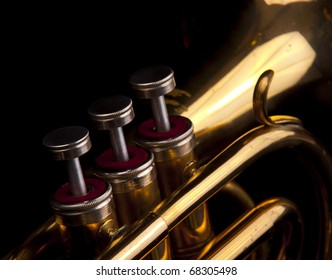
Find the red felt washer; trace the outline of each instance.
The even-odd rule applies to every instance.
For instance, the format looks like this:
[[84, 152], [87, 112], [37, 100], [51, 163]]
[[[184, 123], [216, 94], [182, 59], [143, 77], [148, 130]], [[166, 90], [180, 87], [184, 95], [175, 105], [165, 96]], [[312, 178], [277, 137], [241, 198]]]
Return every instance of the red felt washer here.
[[190, 126], [190, 123], [189, 123], [187, 118], [180, 116], [169, 116], [170, 125], [171, 127], [169, 131], [165, 132], [157, 132], [156, 129], [156, 124], [154, 119], [150, 119], [142, 123], [138, 128], [138, 135], [145, 138], [153, 140], [160, 140], [174, 138], [181, 135], [187, 131]]
[[139, 167], [147, 161], [149, 157], [149, 153], [144, 149], [140, 147], [137, 147], [131, 146], [127, 148], [129, 156], [129, 160], [120, 162], [115, 161], [115, 158], [113, 149], [109, 149], [104, 152], [98, 157], [96, 159], [96, 163], [97, 167], [103, 170], [111, 171], [115, 170], [118, 171], [132, 169]]
[[82, 196], [73, 196], [70, 191], [70, 185], [71, 184], [67, 183], [63, 185], [58, 189], [54, 195], [54, 199], [57, 203], [64, 204], [72, 204], [81, 203], [86, 201], [90, 201], [102, 195], [107, 189], [107, 184], [103, 181], [99, 179], [95, 178], [86, 178], [85, 181], [87, 187], [90, 188], [87, 194]]

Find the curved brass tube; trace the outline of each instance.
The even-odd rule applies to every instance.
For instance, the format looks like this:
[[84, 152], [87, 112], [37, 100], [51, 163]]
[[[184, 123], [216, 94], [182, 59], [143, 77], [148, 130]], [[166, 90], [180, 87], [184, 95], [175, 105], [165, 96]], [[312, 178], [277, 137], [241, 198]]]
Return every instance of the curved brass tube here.
[[51, 217], [33, 233], [30, 236], [23, 244], [16, 249], [9, 253], [4, 259], [13, 259], [20, 260], [28, 259], [32, 260], [41, 259], [57, 259], [65, 257], [66, 253], [60, 234], [59, 224], [55, 222], [55, 218]]
[[169, 231], [185, 218], [194, 210], [220, 190], [229, 182], [253, 163], [264, 156], [276, 150], [290, 147], [300, 150], [314, 162], [313, 166], [313, 175], [318, 174], [323, 183], [313, 190], [313, 195], [321, 202], [319, 206], [320, 232], [319, 236], [317, 258], [325, 260], [330, 253], [331, 235], [331, 219], [329, 211], [328, 190], [327, 186], [332, 186], [332, 160], [321, 145], [302, 126], [289, 124], [269, 126], [260, 126], [250, 131], [234, 142], [205, 165], [201, 167], [195, 175], [171, 196], [160, 204], [151, 212], [132, 226], [120, 236], [101, 253], [98, 259], [139, 259], [146, 254], [167, 235]]
[[[211, 242], [206, 247], [199, 256], [198, 259], [212, 259], [217, 260], [245, 259], [257, 249], [258, 245], [262, 245], [262, 241], [272, 237], [279, 229], [281, 236], [282, 244], [281, 249], [275, 257], [278, 259], [298, 259], [301, 254], [303, 239], [303, 226], [301, 216], [295, 204], [288, 200], [283, 198], [270, 199], [261, 203], [240, 218], [228, 228], [220, 234]], [[291, 250], [287, 247], [292, 247]]]

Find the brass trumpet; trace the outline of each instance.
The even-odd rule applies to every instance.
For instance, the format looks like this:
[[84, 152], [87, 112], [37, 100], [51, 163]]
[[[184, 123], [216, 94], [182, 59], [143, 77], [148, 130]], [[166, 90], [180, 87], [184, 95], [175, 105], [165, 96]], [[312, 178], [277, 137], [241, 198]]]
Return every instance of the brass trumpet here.
[[[247, 45], [235, 50], [231, 59], [216, 55], [207, 66], [175, 86], [171, 70], [158, 83], [131, 80], [130, 96], [135, 110], [135, 119], [131, 107], [117, 108], [112, 113], [93, 110], [91, 114], [103, 130], [111, 128], [112, 145], [121, 168], [128, 159], [122, 132], [117, 129], [128, 123], [128, 117], [136, 123], [124, 134], [128, 145], [142, 148], [145, 158], [137, 165], [128, 165], [123, 169], [108, 169], [93, 162], [84, 170], [77, 159], [99, 144], [89, 140], [94, 128], [70, 126], [44, 141], [45, 146], [55, 154], [56, 159], [68, 161], [69, 183], [62, 186], [51, 199], [51, 207], [54, 214], [19, 246], [4, 256], [5, 259], [188, 259], [332, 259], [332, 160], [329, 149], [306, 126], [306, 120], [294, 114], [277, 115], [280, 108], [298, 96], [297, 90], [319, 81], [331, 83], [330, 74], [320, 76], [313, 70], [320, 55], [307, 34], [295, 29], [276, 34], [264, 20], [260, 26], [268, 34], [264, 41], [262, 33], [248, 34]], [[141, 121], [138, 112], [146, 113], [145, 101], [139, 100], [133, 95], [132, 87], [146, 98], [156, 91], [159, 98], [163, 94], [167, 110], [157, 99], [153, 106], [158, 115], [151, 131], [161, 134], [169, 131], [169, 124], [163, 121], [165, 113], [188, 120], [184, 138], [172, 135], [172, 146], [165, 146], [166, 141], [148, 141], [137, 133], [136, 124]], [[325, 16], [329, 30], [331, 7], [327, 4], [309, 2], [284, 6], [268, 1], [253, 1], [252, 5], [260, 11], [269, 12], [273, 15], [299, 8], [304, 10], [312, 8]], [[176, 187], [170, 191], [167, 187], [173, 183]], [[137, 151], [129, 148], [130, 157]]]
[[[98, 250], [97, 259], [142, 259], [167, 237], [177, 225], [213, 196], [219, 193], [222, 197], [223, 190], [228, 188], [238, 202], [242, 199], [240, 193], [245, 192], [240, 186], [238, 191], [231, 187], [237, 176], [256, 161], [270, 153], [291, 147], [292, 149], [301, 151], [300, 156], [306, 158], [310, 172], [319, 183], [309, 191], [317, 205], [315, 232], [315, 238], [308, 237], [305, 232], [306, 222], [308, 218], [303, 216], [303, 211], [292, 201], [283, 197], [272, 197], [248, 208], [248, 210], [202, 248], [197, 258], [202, 259], [230, 259], [260, 257], [283, 259], [295, 259], [302, 258], [308, 254], [307, 243], [314, 244], [314, 257], [320, 259], [328, 259], [331, 254], [331, 221], [329, 195], [332, 178], [332, 162], [331, 158], [313, 136], [302, 127], [301, 121], [296, 118], [287, 116], [269, 116], [266, 107], [267, 94], [273, 77], [273, 70], [267, 70], [260, 77], [254, 90], [253, 105], [255, 115], [261, 125], [249, 131], [231, 144], [207, 163], [203, 165], [180, 187], [144, 216], [131, 225], [125, 228], [117, 229], [113, 211], [106, 212], [106, 222], [103, 216], [97, 225], [93, 222], [78, 222], [78, 218], [89, 220], [90, 212], [84, 213], [84, 204], [78, 208], [84, 215], [78, 213], [75, 221], [75, 215], [69, 213], [68, 219], [73, 226], [88, 223], [83, 227], [93, 227], [97, 229], [97, 235], [92, 238], [98, 240], [104, 238], [102, 248]], [[59, 220], [65, 216], [60, 215], [57, 219], [49, 221], [35, 233], [19, 248], [8, 256], [9, 259], [21, 259], [41, 257], [46, 252], [57, 250], [63, 247], [61, 235], [65, 223]], [[279, 246], [274, 245], [266, 251], [263, 245], [272, 238], [279, 239]], [[206, 221], [207, 217], [202, 217], [201, 226], [202, 233], [210, 221]]]
[[[257, 118], [262, 122], [263, 127], [258, 127], [245, 134], [206, 164], [177, 191], [123, 234], [102, 252], [100, 259], [133, 259], [140, 258], [152, 249], [148, 239], [152, 237], [144, 233], [153, 232], [153, 240], [159, 242], [165, 238], [173, 228], [193, 211], [212, 196], [221, 191], [240, 173], [255, 160], [267, 153], [290, 146], [310, 151], [309, 154], [319, 162], [318, 173], [326, 179], [318, 181], [327, 183], [319, 186], [314, 193], [321, 197], [317, 200], [321, 206], [320, 221], [325, 221], [323, 226], [319, 231], [320, 236], [316, 242], [322, 243], [315, 248], [322, 248], [314, 253], [318, 259], [329, 258], [331, 245], [331, 219], [329, 201], [326, 197], [331, 180], [331, 159], [306, 131], [301, 128], [300, 121], [295, 118], [286, 116], [268, 116], [266, 108], [267, 91], [274, 72], [269, 70], [263, 73], [256, 86], [254, 97], [254, 106]], [[279, 252], [273, 252], [277, 258], [284, 259], [291, 258], [302, 258], [305, 242], [304, 226], [301, 213], [293, 203], [282, 198], [272, 198], [262, 202], [241, 217], [208, 244], [202, 251], [199, 258], [218, 259], [227, 259], [248, 258], [261, 244], [258, 240], [269, 239], [271, 233], [282, 231], [282, 244]], [[295, 237], [293, 234], [297, 235], [295, 245], [290, 241]], [[181, 214], [175, 209], [183, 209]], [[290, 251], [288, 246], [293, 247]]]

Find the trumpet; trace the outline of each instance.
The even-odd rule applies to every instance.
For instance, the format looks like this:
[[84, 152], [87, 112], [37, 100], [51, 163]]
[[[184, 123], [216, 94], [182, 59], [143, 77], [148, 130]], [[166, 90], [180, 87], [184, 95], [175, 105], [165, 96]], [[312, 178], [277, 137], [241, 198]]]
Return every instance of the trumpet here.
[[[152, 237], [146, 232], [154, 232], [153, 239], [159, 242], [165, 238], [173, 228], [194, 210], [216, 193], [221, 191], [240, 172], [257, 157], [272, 149], [285, 145], [294, 145], [304, 146], [313, 144], [311, 136], [300, 128], [299, 121], [295, 118], [284, 116], [268, 116], [265, 107], [266, 94], [272, 72], [268, 71], [263, 73], [257, 84], [254, 99], [254, 106], [257, 114], [257, 118], [261, 120], [263, 125], [271, 124], [266, 127], [259, 127], [249, 132], [228, 147], [209, 162], [198, 170], [196, 174], [168, 198], [116, 240], [101, 254], [100, 259], [133, 259], [140, 258], [152, 249], [147, 239]], [[303, 218], [296, 206], [292, 203], [282, 198], [271, 198], [255, 206], [249, 212], [242, 216], [218, 236], [211, 241], [202, 251], [199, 258], [218, 259], [227, 259], [246, 258], [257, 250], [257, 240], [266, 239], [266, 235], [276, 232], [285, 226], [283, 234], [281, 250], [275, 253], [278, 259], [301, 258], [304, 245]], [[320, 239], [322, 252], [317, 251], [316, 256], [323, 259], [328, 258], [331, 239], [331, 227], [325, 227], [320, 230]], [[321, 175], [326, 176], [327, 187], [330, 183], [331, 177], [330, 167], [331, 159], [325, 155], [325, 151], [318, 149], [317, 160], [323, 164], [319, 168]], [[330, 225], [331, 217], [329, 211], [329, 202], [323, 197], [327, 190], [320, 189], [319, 193], [323, 202], [321, 219]], [[299, 240], [291, 245], [292, 249], [287, 248], [296, 233]], [[177, 208], [184, 208], [183, 212], [177, 213]], [[314, 149], [310, 146], [311, 153]]]
[[[296, 116], [299, 112], [278, 114], [278, 110], [301, 98], [299, 93], [313, 85], [331, 85], [330, 73], [320, 58], [327, 53], [313, 44], [308, 35], [295, 29], [277, 34], [273, 28], [262, 20], [260, 28], [267, 34], [263, 41], [263, 33], [248, 34], [247, 46], [239, 45], [231, 58], [219, 53], [195, 74], [191, 68], [186, 79], [180, 74], [177, 82], [177, 70], [160, 63], [129, 74], [129, 90], [124, 95], [112, 94], [89, 107], [87, 125], [67, 125], [44, 136], [43, 144], [56, 160], [65, 161], [69, 180], [51, 195], [51, 216], [20, 244], [5, 255], [3, 259], [224, 259], [332, 259], [332, 165], [331, 150], [306, 125], [307, 119]], [[268, 22], [273, 22], [273, 15], [282, 13], [285, 18], [300, 9], [324, 16], [325, 36], [332, 29], [331, 8], [328, 3], [302, 2], [291, 5], [276, 3], [272, 1], [254, 1], [245, 7], [254, 7], [256, 12], [268, 12]], [[98, 130], [109, 130], [111, 141], [105, 145], [97, 143], [101, 134]], [[318, 60], [323, 64], [319, 75], [315, 69]], [[252, 10], [248, 9], [241, 18], [245, 21]], [[329, 106], [332, 98], [328, 95], [325, 105]], [[292, 18], [297, 26], [303, 19]], [[191, 40], [185, 36], [187, 45]], [[234, 30], [241, 30], [241, 25]]]

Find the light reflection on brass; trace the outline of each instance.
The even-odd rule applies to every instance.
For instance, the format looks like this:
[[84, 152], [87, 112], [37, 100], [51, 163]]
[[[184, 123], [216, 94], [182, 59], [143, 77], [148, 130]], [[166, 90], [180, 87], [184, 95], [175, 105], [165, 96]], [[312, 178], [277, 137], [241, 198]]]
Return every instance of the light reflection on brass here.
[[[280, 198], [270, 199], [258, 205], [240, 218], [212, 241], [206, 248], [206, 253], [204, 249], [198, 259], [216, 259], [223, 260], [244, 259], [257, 248], [257, 244], [263, 243], [262, 240], [270, 238], [279, 230], [283, 237], [280, 253], [278, 253], [277, 259], [298, 259], [301, 253], [303, 238], [303, 227], [301, 217], [295, 205], [286, 199]], [[294, 247], [292, 251], [292, 255], [286, 255], [287, 250], [290, 245]]]
[[[168, 231], [172, 229], [185, 218], [194, 210], [221, 189], [230, 181], [254, 162], [263, 156], [278, 149], [290, 147], [303, 151], [312, 160], [318, 163], [314, 167], [319, 169], [320, 178], [325, 184], [319, 185], [319, 190], [314, 192], [318, 200], [322, 203], [319, 214], [320, 218], [323, 222], [320, 231], [318, 258], [324, 259], [330, 254], [332, 229], [324, 225], [331, 225], [331, 219], [329, 211], [329, 205], [326, 187], [332, 185], [332, 173], [331, 171], [332, 161], [326, 152], [308, 132], [300, 126], [294, 125], [280, 125], [282, 126], [264, 127], [259, 127], [252, 130], [243, 136], [214, 158], [206, 165], [201, 167], [195, 175], [177, 191], [164, 201], [153, 211], [157, 217], [158, 221], [162, 220]], [[130, 238], [125, 238], [125, 235], [116, 242], [116, 246], [111, 245], [103, 251], [100, 257], [102, 259], [112, 259], [125, 258], [124, 253], [128, 248], [132, 249], [130, 257], [136, 257], [151, 249], [146, 243], [146, 238], [143, 236], [139, 236], [141, 232], [140, 225], [144, 225], [144, 230], [149, 231], [153, 229], [152, 222], [150, 225], [147, 219], [142, 219], [137, 223], [135, 228], [129, 229]], [[166, 228], [162, 231], [153, 230], [157, 234], [149, 237], [157, 242], [163, 240]], [[139, 238], [143, 238], [142, 242]]]
[[[197, 86], [195, 79], [200, 79], [200, 75], [182, 86], [182, 90], [190, 92], [190, 97], [181, 98], [181, 115], [190, 119], [194, 127], [199, 162], [207, 162], [225, 147], [236, 139], [235, 135], [244, 133], [255, 126], [256, 122], [252, 106], [252, 94], [260, 74], [271, 68], [274, 73], [273, 77], [274, 81], [269, 90], [268, 105], [272, 107], [286, 97], [284, 92], [288, 89], [297, 84], [310, 68], [316, 57], [316, 52], [299, 31], [292, 31], [278, 36], [256, 47], [228, 72], [219, 74], [222, 64], [215, 68], [215, 74], [201, 82], [203, 86]], [[168, 106], [169, 113], [178, 113], [178, 107]], [[178, 97], [170, 97], [174, 99]]]

